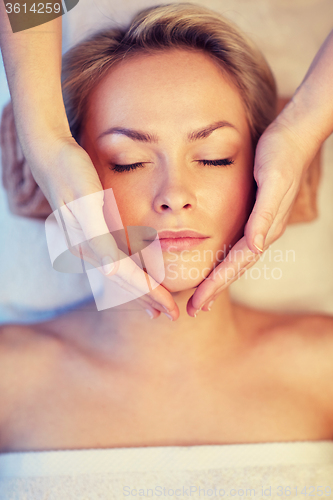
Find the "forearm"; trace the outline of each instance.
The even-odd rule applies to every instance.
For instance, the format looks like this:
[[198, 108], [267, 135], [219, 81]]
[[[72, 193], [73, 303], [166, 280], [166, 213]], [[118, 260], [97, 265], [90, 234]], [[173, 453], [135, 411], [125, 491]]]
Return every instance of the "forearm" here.
[[312, 63], [302, 83], [296, 91], [291, 101], [282, 113], [280, 119], [297, 134], [304, 147], [315, 152], [326, 138], [333, 132], [333, 30], [323, 44]]
[[39, 26], [13, 34], [11, 28], [4, 4], [0, 0], [0, 43], [8, 82], [13, 104], [16, 125], [21, 145], [25, 155], [34, 158], [36, 146], [52, 142], [56, 137], [71, 136], [65, 110], [61, 90], [61, 17]]

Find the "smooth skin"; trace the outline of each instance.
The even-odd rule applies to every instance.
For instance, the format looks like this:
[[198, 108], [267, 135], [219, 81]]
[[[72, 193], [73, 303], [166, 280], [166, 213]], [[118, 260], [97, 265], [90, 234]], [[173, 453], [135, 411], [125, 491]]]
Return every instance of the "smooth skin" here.
[[320, 146], [333, 133], [333, 30], [325, 40], [312, 63], [303, 81], [288, 104], [261, 136], [256, 149], [254, 167], [254, 177], [258, 186], [256, 202], [245, 228], [244, 235], [233, 248], [225, 262], [221, 263], [216, 274], [204, 281], [194, 294], [189, 303], [189, 310], [207, 309], [207, 304], [215, 299], [221, 291], [243, 274], [253, 263], [250, 252], [259, 253], [266, 249], [284, 233], [301, 181]]
[[[257, 260], [252, 254], [259, 254], [283, 233], [302, 178], [316, 151], [332, 131], [333, 101], [331, 81], [333, 76], [333, 31], [321, 48], [291, 103], [264, 133], [258, 144], [255, 161], [254, 176], [258, 185], [257, 201], [245, 229], [245, 236], [236, 243], [227, 260], [220, 265], [219, 271], [203, 281], [189, 300], [187, 311], [193, 317], [199, 309], [208, 310], [210, 304], [222, 290], [236, 279]], [[21, 146], [36, 179], [54, 210], [75, 199], [101, 191], [101, 185], [90, 158], [71, 136], [62, 98], [60, 81], [61, 63], [61, 17], [44, 25], [13, 34], [3, 1], [0, 5], [0, 43], [14, 108], [15, 119]], [[90, 247], [98, 267], [107, 256], [105, 272], [113, 274], [119, 269], [117, 245], [111, 235], [102, 247], [92, 238], [98, 226], [101, 234], [107, 231], [101, 203], [88, 206], [87, 212], [74, 214], [68, 210], [65, 224], [81, 229], [86, 239], [90, 240]], [[174, 311], [173, 320], [178, 315], [177, 308], [170, 295], [161, 286], [141, 300], [162, 310]], [[134, 274], [135, 269], [127, 269], [123, 278]], [[292, 156], [293, 164], [288, 163]]]
[[[97, 234], [108, 234], [108, 230], [103, 214], [103, 189], [95, 169], [88, 154], [73, 138], [70, 131], [61, 91], [61, 40], [62, 20], [58, 18], [43, 25], [16, 33], [12, 33], [4, 2], [0, 2], [0, 44], [13, 105], [16, 127], [22, 149], [35, 178], [54, 210], [76, 199], [98, 192], [102, 195], [95, 198], [93, 203], [88, 199], [85, 204], [86, 209], [76, 213], [70, 210], [62, 211], [69, 234], [82, 230], [81, 241], [89, 239], [90, 261], [104, 273], [111, 276], [119, 270], [119, 252], [115, 241], [111, 234], [103, 238], [93, 238]], [[140, 302], [144, 308], [152, 304], [161, 311], [172, 310], [177, 314], [177, 308], [171, 295], [161, 285], [143, 297]], [[126, 282], [132, 277], [131, 285], [138, 288], [140, 297], [141, 277], [140, 269], [130, 260], [127, 267], [122, 266], [120, 277]], [[79, 256], [73, 247], [72, 252]], [[103, 270], [102, 265], [106, 262]]]
[[[85, 129], [81, 141], [93, 162], [105, 189], [112, 187], [124, 226], [149, 226], [157, 230], [192, 230], [204, 235], [206, 239], [191, 251], [178, 251], [172, 248], [163, 252], [166, 276], [162, 284], [170, 293], [197, 287], [222, 258], [220, 249], [229, 249], [240, 237], [254, 201], [253, 152], [249, 127], [245, 116], [243, 103], [235, 87], [225, 78], [221, 79], [221, 70], [205, 53], [171, 50], [149, 57], [142, 55], [122, 62], [108, 74], [90, 95]], [[131, 136], [124, 135], [131, 130]], [[183, 72], [178, 67], [186, 67]], [[136, 139], [139, 133], [142, 140]]]
[[[180, 276], [175, 284], [168, 276], [164, 285], [170, 288], [180, 313], [179, 320], [171, 322], [163, 315], [154, 323], [139, 305], [130, 311], [127, 304], [98, 313], [91, 304], [71, 313], [37, 325], [11, 325], [0, 328], [0, 452], [143, 446], [177, 446], [333, 439], [333, 318], [328, 316], [273, 314], [253, 310], [231, 303], [227, 289], [220, 293], [210, 314], [200, 314], [195, 320], [184, 312], [194, 289]], [[253, 187], [251, 146], [244, 108], [235, 89], [209, 58], [201, 53], [184, 51], [170, 51], [150, 56], [133, 58], [122, 63], [109, 73], [91, 97], [91, 111], [86, 123], [86, 147], [94, 158], [103, 185], [112, 182], [120, 203], [121, 215], [129, 222], [167, 227], [176, 221], [207, 232], [206, 250], [214, 249], [235, 235], [246, 222], [249, 208], [245, 202]], [[116, 124], [128, 128], [143, 128], [160, 139], [154, 143], [140, 143], [118, 134], [97, 139], [100, 134]], [[191, 142], [186, 139], [188, 132], [204, 127], [218, 119], [236, 126], [216, 129], [207, 137]], [[203, 165], [200, 161], [209, 156], [211, 160], [231, 155], [235, 162], [227, 167]], [[114, 166], [146, 161], [145, 166], [126, 172], [114, 172]], [[203, 262], [194, 260], [184, 264], [201, 271]], [[171, 257], [164, 251], [165, 264]], [[138, 76], [133, 86], [133, 73]], [[163, 69], [169, 78], [162, 78]], [[233, 231], [228, 219], [233, 220]]]

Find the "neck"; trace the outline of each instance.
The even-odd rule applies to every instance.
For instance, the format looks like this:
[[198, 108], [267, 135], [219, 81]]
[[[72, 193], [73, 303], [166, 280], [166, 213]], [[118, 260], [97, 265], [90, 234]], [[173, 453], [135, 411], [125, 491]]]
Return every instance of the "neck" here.
[[233, 309], [227, 289], [220, 294], [210, 312], [200, 312], [195, 319], [187, 315], [186, 308], [187, 302], [194, 290], [187, 290], [173, 295], [180, 311], [180, 318], [173, 323], [164, 314], [152, 321], [133, 301], [120, 307], [97, 312], [94, 305], [85, 308], [53, 321], [56, 326], [57, 334], [68, 344], [83, 351], [87, 356], [96, 358], [104, 362], [110, 361], [118, 365], [120, 363], [124, 366], [143, 366], [150, 370], [155, 369], [160, 371], [181, 363], [183, 367], [192, 368], [208, 365], [213, 361], [228, 356], [233, 348], [239, 343], [240, 337], [234, 318]]

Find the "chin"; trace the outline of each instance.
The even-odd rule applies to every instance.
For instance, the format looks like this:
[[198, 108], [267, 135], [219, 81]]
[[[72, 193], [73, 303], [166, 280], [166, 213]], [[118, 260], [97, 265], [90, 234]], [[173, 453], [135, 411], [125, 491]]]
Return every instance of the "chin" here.
[[198, 283], [194, 285], [190, 285], [187, 281], [183, 280], [177, 280], [177, 282], [172, 282], [168, 280], [164, 280], [161, 285], [168, 291], [173, 294], [196, 288], [199, 284], [199, 281]]
[[190, 268], [184, 267], [175, 266], [170, 268], [170, 265], [166, 266], [165, 273], [165, 278], [161, 284], [165, 288], [171, 293], [175, 293], [184, 291], [194, 289], [200, 285], [205, 278], [209, 275], [213, 268], [210, 269], [191, 266]]

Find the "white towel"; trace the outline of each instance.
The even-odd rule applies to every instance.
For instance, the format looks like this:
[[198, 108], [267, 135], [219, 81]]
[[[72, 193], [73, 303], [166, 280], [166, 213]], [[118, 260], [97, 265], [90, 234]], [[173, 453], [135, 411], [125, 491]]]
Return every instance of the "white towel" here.
[[52, 451], [0, 454], [0, 500], [106, 500], [138, 497], [143, 498], [211, 498], [249, 497], [278, 499], [287, 497], [291, 499], [304, 500], [311, 496], [327, 498], [333, 494], [333, 441], [304, 441], [292, 442], [194, 446], [184, 447], [158, 447]]

